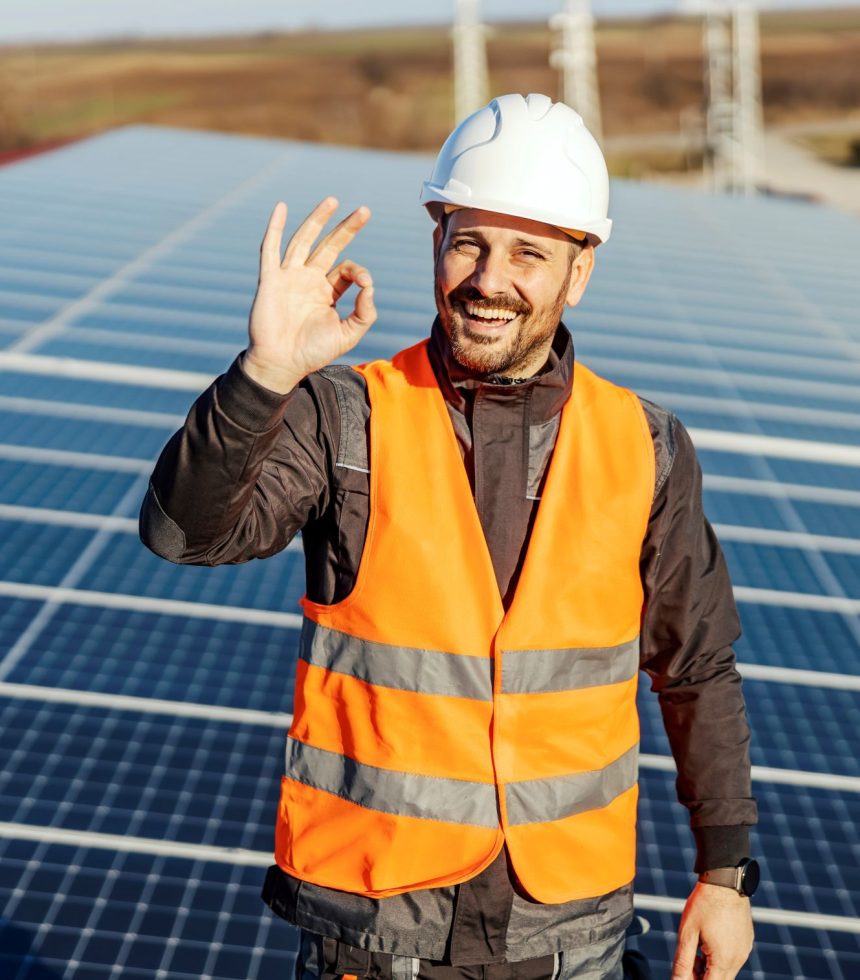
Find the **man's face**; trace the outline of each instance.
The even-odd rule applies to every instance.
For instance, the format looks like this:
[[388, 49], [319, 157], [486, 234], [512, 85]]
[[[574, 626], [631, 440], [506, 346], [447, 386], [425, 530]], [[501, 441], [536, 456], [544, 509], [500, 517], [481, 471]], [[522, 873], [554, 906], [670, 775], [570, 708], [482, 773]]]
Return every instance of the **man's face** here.
[[435, 296], [439, 315], [457, 361], [476, 373], [528, 377], [537, 372], [545, 362], [565, 304], [574, 305], [583, 292], [593, 265], [593, 250], [587, 246], [580, 254], [570, 238], [549, 224], [477, 209], [460, 209], [450, 213], [444, 233], [437, 227], [436, 244]]

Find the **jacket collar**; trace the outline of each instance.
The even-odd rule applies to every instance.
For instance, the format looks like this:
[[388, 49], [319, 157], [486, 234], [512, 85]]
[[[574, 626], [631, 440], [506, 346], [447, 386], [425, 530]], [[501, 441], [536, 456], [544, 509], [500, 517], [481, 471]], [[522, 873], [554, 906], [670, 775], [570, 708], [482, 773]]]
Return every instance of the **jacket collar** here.
[[574, 374], [574, 347], [571, 335], [563, 323], [559, 323], [547, 361], [535, 376], [518, 384], [495, 383], [491, 377], [475, 375], [453, 358], [447, 336], [437, 315], [432, 326], [428, 348], [429, 358], [444, 398], [453, 409], [468, 415], [477, 392], [482, 391], [482, 397], [492, 397], [494, 401], [503, 400], [512, 407], [521, 400], [527, 399], [529, 404], [529, 424], [539, 424], [556, 416], [571, 394]]

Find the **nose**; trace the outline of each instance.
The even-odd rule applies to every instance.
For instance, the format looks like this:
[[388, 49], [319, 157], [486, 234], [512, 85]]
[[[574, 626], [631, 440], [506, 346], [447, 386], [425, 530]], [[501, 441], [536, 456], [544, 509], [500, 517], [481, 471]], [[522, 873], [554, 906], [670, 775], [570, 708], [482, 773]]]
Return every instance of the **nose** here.
[[503, 257], [488, 250], [478, 261], [469, 283], [485, 297], [508, 292], [509, 282]]

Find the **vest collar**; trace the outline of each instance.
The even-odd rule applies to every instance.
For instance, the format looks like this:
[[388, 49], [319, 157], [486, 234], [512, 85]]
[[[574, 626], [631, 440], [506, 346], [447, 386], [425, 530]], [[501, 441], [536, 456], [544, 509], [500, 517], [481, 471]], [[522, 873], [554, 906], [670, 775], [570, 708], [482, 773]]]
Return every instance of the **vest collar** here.
[[546, 363], [534, 377], [519, 384], [501, 384], [474, 374], [457, 362], [452, 355], [447, 337], [437, 315], [432, 326], [428, 348], [429, 359], [445, 400], [453, 409], [465, 415], [479, 389], [496, 400], [503, 401], [512, 408], [522, 399], [528, 399], [529, 424], [538, 424], [549, 420], [558, 414], [572, 392], [575, 361], [573, 339], [564, 324], [560, 322]]

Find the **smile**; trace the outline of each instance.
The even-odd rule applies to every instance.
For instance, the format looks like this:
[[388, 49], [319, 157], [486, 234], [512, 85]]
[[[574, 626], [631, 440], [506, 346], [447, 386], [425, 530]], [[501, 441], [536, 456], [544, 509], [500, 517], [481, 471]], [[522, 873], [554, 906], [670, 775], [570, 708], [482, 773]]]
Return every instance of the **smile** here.
[[519, 314], [515, 311], [505, 308], [497, 307], [491, 308], [485, 307], [466, 301], [461, 301], [457, 304], [473, 324], [484, 326], [504, 326], [514, 320]]

